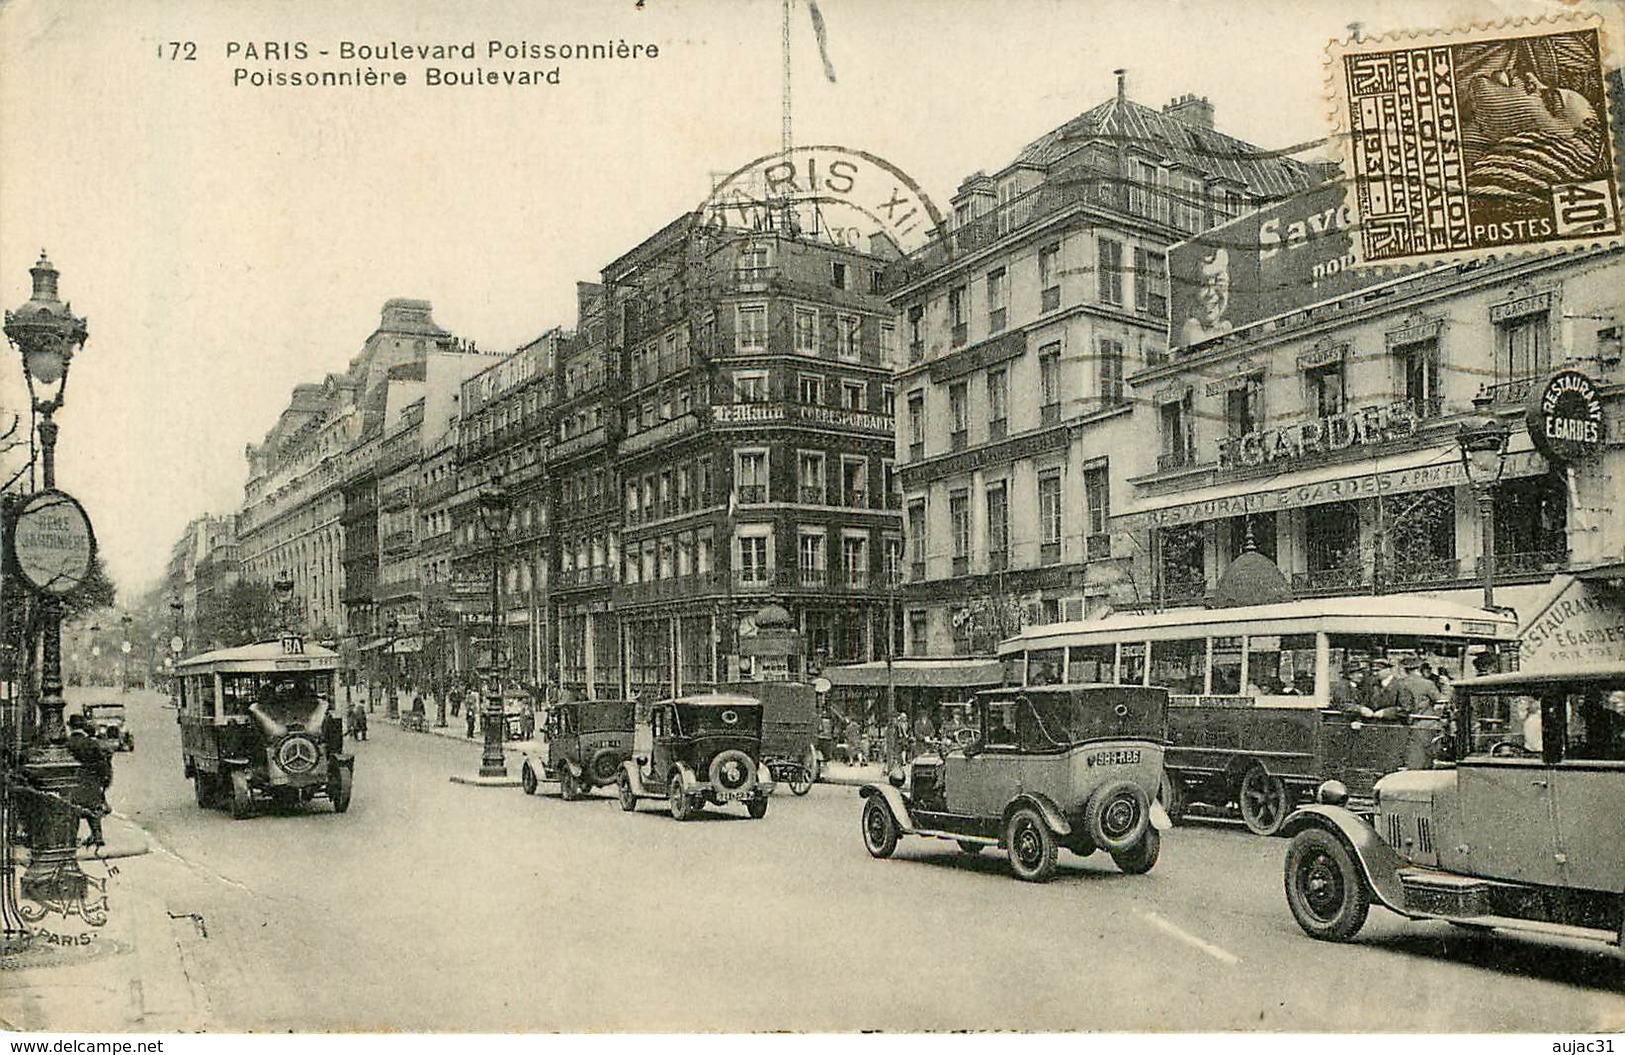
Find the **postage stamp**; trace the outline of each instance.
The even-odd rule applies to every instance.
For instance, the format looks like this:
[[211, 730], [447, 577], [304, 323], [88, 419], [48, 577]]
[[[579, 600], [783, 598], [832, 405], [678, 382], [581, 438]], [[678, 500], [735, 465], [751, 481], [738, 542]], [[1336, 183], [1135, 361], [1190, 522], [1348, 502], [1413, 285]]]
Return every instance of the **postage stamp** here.
[[1520, 251], [1612, 243], [1621, 233], [1618, 187], [1604, 74], [1605, 40], [1596, 20], [1577, 17], [1442, 33], [1381, 37], [1332, 44], [1329, 69], [1344, 170], [1357, 219], [1356, 256], [1360, 264], [1439, 262]]

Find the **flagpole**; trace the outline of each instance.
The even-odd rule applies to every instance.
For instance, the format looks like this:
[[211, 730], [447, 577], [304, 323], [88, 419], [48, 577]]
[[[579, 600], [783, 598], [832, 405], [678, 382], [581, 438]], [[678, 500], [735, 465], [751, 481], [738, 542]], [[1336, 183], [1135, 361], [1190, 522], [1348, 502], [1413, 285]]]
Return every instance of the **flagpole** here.
[[781, 0], [782, 17], [781, 36], [782, 66], [782, 151], [785, 156], [789, 156], [793, 146], [792, 127], [792, 72], [791, 49], [791, 16], [792, 0]]

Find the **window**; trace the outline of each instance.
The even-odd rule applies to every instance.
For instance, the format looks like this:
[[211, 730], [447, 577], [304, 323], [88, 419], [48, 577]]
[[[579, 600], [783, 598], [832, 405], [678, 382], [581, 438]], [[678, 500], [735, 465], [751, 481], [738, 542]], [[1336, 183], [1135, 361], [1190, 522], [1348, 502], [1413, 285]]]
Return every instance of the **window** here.
[[903, 564], [903, 540], [900, 535], [888, 534], [884, 540], [885, 551], [884, 556], [887, 585], [896, 586], [902, 584]]
[[1043, 425], [1052, 425], [1060, 420], [1060, 343], [1052, 343], [1040, 349], [1039, 358], [1041, 398], [1041, 421]]
[[1260, 374], [1248, 377], [1226, 392], [1226, 419], [1228, 435], [1233, 438], [1244, 436], [1257, 431], [1263, 427], [1263, 379]]
[[767, 245], [759, 243], [746, 243], [740, 250], [737, 267], [740, 278], [744, 281], [753, 281], [764, 277], [769, 263], [769, 250]]
[[1038, 507], [1041, 548], [1041, 564], [1059, 563], [1061, 554], [1062, 513], [1061, 496], [1061, 477], [1058, 469], [1039, 474], [1038, 482]]
[[1551, 365], [1550, 332], [1547, 312], [1541, 311], [1506, 320], [1497, 326], [1497, 383], [1527, 378], [1548, 371]]
[[926, 507], [924, 501], [916, 501], [908, 506], [906, 539], [911, 551], [911, 580], [917, 582], [924, 580], [926, 565]]
[[664, 580], [673, 578], [676, 574], [675, 545], [675, 539], [671, 537], [665, 537], [659, 540], [658, 548], [659, 556], [659, 577]]
[[737, 345], [740, 350], [752, 350], [764, 348], [766, 343], [766, 310], [763, 306], [737, 307], [736, 329], [737, 333]]
[[1274, 513], [1253, 515], [1244, 515], [1230, 518], [1226, 521], [1229, 538], [1229, 558], [1233, 561], [1244, 552], [1248, 531], [1251, 530], [1254, 547], [1259, 553], [1273, 561], [1277, 560], [1277, 523]]
[[1152, 684], [1166, 687], [1171, 694], [1198, 695], [1206, 692], [1207, 639], [1203, 637], [1178, 640], [1159, 640], [1152, 643], [1150, 673]]
[[798, 484], [801, 503], [824, 505], [826, 501], [825, 480], [825, 455], [821, 452], [802, 451], [798, 453]]
[[737, 577], [740, 583], [746, 585], [766, 585], [769, 581], [769, 537], [765, 534], [752, 534], [738, 536], [736, 540], [737, 555]]
[[866, 386], [861, 382], [846, 381], [842, 383], [842, 405], [846, 410], [862, 411], [866, 409]]
[[949, 399], [951, 426], [950, 449], [956, 451], [965, 449], [967, 445], [969, 410], [968, 406], [967, 385], [963, 381], [949, 386]]
[[924, 456], [925, 434], [925, 412], [923, 392], [917, 391], [909, 394], [907, 403], [909, 454], [911, 460], [921, 460]]
[[678, 536], [676, 555], [676, 572], [678, 577], [685, 578], [692, 574], [694, 566], [694, 538], [692, 532], [686, 532]]
[[1339, 502], [1308, 506], [1304, 512], [1304, 536], [1306, 543], [1306, 586], [1312, 590], [1349, 588], [1359, 586], [1364, 579], [1360, 556], [1360, 528], [1359, 505], [1355, 502]]
[[968, 337], [966, 294], [966, 287], [960, 286], [950, 289], [948, 295], [948, 308], [951, 331], [951, 346], [956, 347], [964, 345]]
[[834, 288], [844, 290], [848, 288], [848, 266], [845, 262], [833, 261], [831, 267], [831, 284]]
[[1135, 311], [1163, 318], [1167, 312], [1167, 286], [1166, 259], [1164, 253], [1151, 251], [1138, 246], [1134, 250], [1135, 290]]
[[901, 509], [900, 478], [896, 470], [894, 459], [882, 459], [882, 471], [885, 509]]
[[1044, 312], [1056, 310], [1060, 304], [1060, 282], [1058, 266], [1060, 247], [1059, 243], [1053, 243], [1040, 248], [1037, 256], [1038, 282], [1040, 289], [1041, 302], [1040, 309]]
[[908, 308], [907, 315], [907, 321], [909, 337], [909, 363], [920, 362], [924, 357], [923, 321], [924, 309], [922, 305], [913, 305]]
[[1122, 277], [1122, 245], [1118, 241], [1102, 237], [1098, 242], [1098, 254], [1097, 271], [1099, 300], [1104, 304], [1120, 306], [1123, 302]]
[[1003, 440], [1007, 432], [1008, 378], [1006, 368], [989, 369], [987, 376], [987, 409], [989, 421], [989, 442]]
[[659, 505], [661, 516], [669, 516], [677, 513], [673, 484], [673, 473], [668, 470], [662, 472], [659, 478], [658, 489]]
[[[1402, 372], [1404, 397], [1419, 418], [1437, 417], [1443, 411], [1443, 393], [1441, 388], [1438, 343], [1435, 337], [1424, 341], [1395, 346], [1394, 353], [1397, 367]], [[1500, 380], [1506, 380], [1508, 375], [1500, 373]]]
[[1129, 212], [1165, 223], [1169, 221], [1169, 205], [1163, 170], [1153, 162], [1137, 158], [1133, 163], [1128, 190], [1128, 206]]
[[825, 586], [827, 567], [825, 534], [821, 531], [802, 530], [798, 538], [798, 567], [800, 583], [805, 586]]
[[988, 322], [988, 333], [996, 333], [1002, 331], [1007, 324], [1008, 288], [1005, 267], [999, 267], [988, 272], [986, 278]]
[[949, 502], [953, 566], [953, 575], [968, 575], [971, 538], [969, 496], [966, 490], [957, 490], [950, 493]]
[[810, 309], [796, 308], [794, 315], [794, 348], [797, 353], [817, 355], [817, 313]]
[[880, 352], [883, 365], [894, 368], [901, 365], [898, 358], [897, 331], [895, 323], [883, 323], [880, 328]]
[[[1247, 637], [1247, 684], [1243, 689], [1248, 696], [1281, 695], [1290, 687], [1299, 688], [1307, 684], [1311, 691], [1315, 680], [1316, 637], [1312, 634], [1282, 635], [1266, 635], [1252, 634]], [[1337, 650], [1339, 642], [1334, 634], [1332, 648]]]
[[856, 316], [840, 316], [839, 321], [839, 334], [838, 353], [842, 359], [857, 360], [861, 354], [862, 317]]
[[1160, 557], [1160, 574], [1157, 578], [1157, 589], [1161, 603], [1198, 600], [1205, 594], [1205, 542], [1201, 524], [1159, 530], [1155, 551]]
[[735, 473], [739, 503], [759, 503], [768, 501], [768, 476], [767, 453], [763, 451], [741, 451], [736, 454]]
[[765, 371], [742, 371], [734, 373], [735, 402], [744, 403], [764, 403], [769, 401], [768, 376]]
[[1194, 447], [1191, 394], [1187, 392], [1182, 398], [1165, 402], [1159, 405], [1160, 440], [1159, 469], [1168, 469], [1186, 466], [1194, 463]]
[[1007, 485], [1003, 480], [987, 486], [986, 493], [987, 542], [989, 557], [989, 572], [1004, 571], [1008, 566], [1008, 550], [1009, 534]]
[[695, 563], [695, 570], [698, 575], [709, 575], [714, 567], [714, 540], [710, 529], [705, 529], [696, 536]]
[[695, 486], [696, 490], [696, 506], [701, 507], [710, 504], [712, 499], [711, 458], [707, 456], [698, 460], [696, 464]]
[[1114, 405], [1122, 403], [1124, 399], [1124, 356], [1123, 341], [1112, 338], [1101, 338], [1099, 342], [1099, 372], [1100, 398], [1104, 403]]
[[894, 386], [885, 384], [882, 388], [882, 413], [888, 417], [895, 417], [895, 400], [896, 392]]
[[842, 538], [842, 567], [845, 583], [849, 587], [864, 587], [868, 585], [869, 564], [868, 559], [868, 539], [866, 535], [847, 535]]
[[798, 377], [798, 399], [802, 404], [813, 405], [820, 405], [823, 401], [823, 380], [820, 376], [803, 374]]
[[1083, 478], [1085, 499], [1086, 560], [1103, 559], [1110, 556], [1109, 522], [1110, 518], [1109, 478], [1106, 465], [1084, 470]]
[[1386, 540], [1382, 571], [1383, 586], [1413, 586], [1454, 581], [1458, 575], [1455, 545], [1455, 506], [1453, 488], [1442, 488], [1378, 498], [1378, 515]]
[[1305, 371], [1308, 411], [1314, 419], [1323, 419], [1342, 413], [1345, 406], [1345, 378], [1343, 361], [1315, 367]]
[[626, 499], [625, 504], [628, 521], [634, 523], [638, 520], [640, 507], [638, 486], [635, 481], [628, 481], [626, 485]]
[[1189, 232], [1199, 232], [1204, 227], [1205, 186], [1200, 178], [1187, 174], [1178, 174], [1174, 177], [1173, 210], [1173, 225]]
[[1495, 535], [1496, 571], [1502, 574], [1527, 574], [1557, 570], [1568, 558], [1567, 535], [1567, 490], [1560, 476], [1548, 475], [1502, 480], [1497, 492]]
[[843, 504], [857, 508], [867, 508], [869, 504], [867, 494], [867, 460], [860, 458], [843, 457], [841, 465], [842, 480], [841, 480]]

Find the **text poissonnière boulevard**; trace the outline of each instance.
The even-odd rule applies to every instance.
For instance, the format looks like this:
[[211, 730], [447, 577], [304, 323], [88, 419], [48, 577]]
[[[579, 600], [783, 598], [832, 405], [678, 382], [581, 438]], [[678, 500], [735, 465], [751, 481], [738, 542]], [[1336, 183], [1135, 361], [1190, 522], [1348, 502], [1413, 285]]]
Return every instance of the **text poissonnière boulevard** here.
[[[408, 85], [410, 75], [403, 69], [369, 65], [375, 62], [424, 62], [481, 59], [481, 49], [473, 41], [459, 44], [416, 44], [403, 42], [359, 43], [341, 40], [337, 50], [340, 62], [368, 63], [347, 68], [287, 69], [270, 66], [261, 69], [239, 66], [232, 69], [232, 86], [267, 87], [387, 87]], [[661, 53], [657, 44], [619, 38], [600, 42], [542, 42], [490, 40], [484, 46], [483, 60], [494, 62], [601, 60], [614, 61], [657, 59]], [[561, 67], [524, 69], [446, 68], [429, 65], [421, 67], [422, 84], [432, 87], [443, 86], [508, 85], [525, 86], [561, 83]], [[226, 44], [227, 58], [280, 63], [315, 61], [330, 54], [303, 41], [233, 42]]]

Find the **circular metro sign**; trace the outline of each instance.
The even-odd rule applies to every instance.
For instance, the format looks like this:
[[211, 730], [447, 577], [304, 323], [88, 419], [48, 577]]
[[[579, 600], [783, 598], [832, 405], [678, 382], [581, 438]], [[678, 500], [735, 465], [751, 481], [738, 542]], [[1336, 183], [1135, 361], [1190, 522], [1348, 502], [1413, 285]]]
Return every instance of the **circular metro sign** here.
[[1533, 389], [1526, 410], [1526, 426], [1536, 448], [1553, 463], [1568, 463], [1599, 452], [1603, 442], [1603, 414], [1602, 401], [1594, 382], [1584, 373], [1571, 369], [1561, 369], [1551, 374], [1544, 383]]
[[69, 494], [55, 489], [38, 492], [26, 499], [11, 526], [11, 548], [15, 564], [25, 582], [35, 590], [52, 596], [63, 597], [76, 591], [89, 577], [95, 553], [95, 540], [89, 519], [82, 506]]

